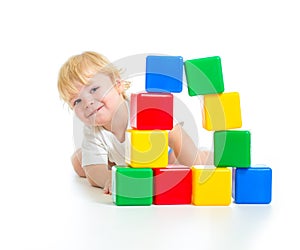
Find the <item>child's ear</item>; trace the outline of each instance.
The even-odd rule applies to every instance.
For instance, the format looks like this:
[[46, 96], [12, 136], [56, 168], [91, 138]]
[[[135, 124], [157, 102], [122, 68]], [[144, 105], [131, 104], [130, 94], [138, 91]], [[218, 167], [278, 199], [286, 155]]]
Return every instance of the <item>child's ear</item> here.
[[124, 88], [124, 82], [123, 84], [124, 81], [120, 79], [116, 79], [116, 88], [119, 94], [123, 93], [125, 89]]

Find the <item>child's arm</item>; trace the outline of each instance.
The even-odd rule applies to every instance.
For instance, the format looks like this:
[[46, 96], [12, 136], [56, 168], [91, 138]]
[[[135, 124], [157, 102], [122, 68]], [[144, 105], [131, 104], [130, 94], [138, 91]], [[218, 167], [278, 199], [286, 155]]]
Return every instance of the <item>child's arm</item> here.
[[108, 169], [107, 165], [103, 164], [98, 164], [100, 165], [90, 165], [86, 166], [83, 168], [85, 172], [86, 176], [86, 177], [91, 185], [97, 187], [103, 188], [104, 193], [106, 194], [110, 194], [112, 193], [111, 184], [111, 178], [112, 178], [111, 174], [111, 170]]
[[105, 194], [111, 194], [112, 190], [111, 189], [111, 167], [116, 164], [114, 163], [109, 161], [108, 166], [105, 164], [98, 164], [82, 167], [82, 151], [83, 150], [79, 149], [72, 155], [71, 159], [73, 167], [76, 173], [81, 177], [86, 177], [91, 185], [97, 187], [103, 188]]
[[200, 151], [196, 146], [193, 141], [187, 133], [183, 129], [181, 124], [177, 124], [169, 133], [169, 145], [173, 150], [176, 158], [179, 164], [185, 165], [188, 166], [206, 164], [212, 164], [212, 162], [211, 155], [212, 157], [212, 152], [206, 151]]

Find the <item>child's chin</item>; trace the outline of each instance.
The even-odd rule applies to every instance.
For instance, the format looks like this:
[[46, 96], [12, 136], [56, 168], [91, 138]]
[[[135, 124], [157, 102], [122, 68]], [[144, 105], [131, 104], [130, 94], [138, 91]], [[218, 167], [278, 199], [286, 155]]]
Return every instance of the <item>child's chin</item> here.
[[97, 122], [90, 122], [89, 125], [92, 126], [101, 126], [104, 124]]
[[98, 122], [94, 119], [96, 117], [92, 118], [91, 118], [86, 121], [85, 122], [86, 125], [93, 126], [98, 126]]

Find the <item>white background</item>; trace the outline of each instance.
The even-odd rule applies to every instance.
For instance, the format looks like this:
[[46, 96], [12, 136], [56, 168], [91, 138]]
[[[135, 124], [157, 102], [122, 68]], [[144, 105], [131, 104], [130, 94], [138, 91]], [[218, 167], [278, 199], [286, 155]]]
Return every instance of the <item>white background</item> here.
[[[273, 248], [300, 249], [297, 230], [299, 223], [299, 118], [298, 88], [300, 83], [299, 64], [299, 8], [295, 1], [255, 1], [130, 1], [36, 1], [1, 1], [0, 6], [0, 25], [1, 119], [0, 142], [1, 147], [0, 206], [0, 249], [206, 249], [269, 249]], [[240, 93], [244, 128], [252, 132], [252, 164], [266, 164], [273, 168], [273, 200], [270, 206], [252, 206], [206, 207], [184, 206], [118, 207], [111, 204], [111, 197], [102, 195], [102, 190], [90, 187], [84, 179], [77, 178], [71, 168], [69, 157], [74, 149], [73, 130], [73, 115], [58, 97], [57, 77], [60, 66], [71, 56], [87, 50], [101, 52], [112, 61], [144, 53], [157, 53], [182, 56], [184, 60], [216, 55], [221, 57], [226, 92], [236, 91]], [[200, 146], [209, 147], [211, 134], [201, 129], [201, 118], [198, 99], [185, 98], [182, 92], [182, 96], [197, 122]], [[145, 83], [138, 76], [133, 82], [133, 91]]]

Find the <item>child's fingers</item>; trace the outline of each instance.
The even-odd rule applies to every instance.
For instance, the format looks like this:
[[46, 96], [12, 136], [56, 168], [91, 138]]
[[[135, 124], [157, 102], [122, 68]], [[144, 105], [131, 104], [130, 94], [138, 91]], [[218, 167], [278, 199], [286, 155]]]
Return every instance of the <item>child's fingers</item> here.
[[107, 183], [103, 189], [104, 194], [112, 194], [112, 188], [110, 184], [110, 183], [111, 182]]
[[109, 192], [108, 188], [106, 187], [103, 188], [103, 193], [106, 194], [110, 193]]
[[110, 194], [111, 196], [112, 192], [112, 191], [108, 189], [102, 191], [104, 192], [102, 193], [106, 194]]

